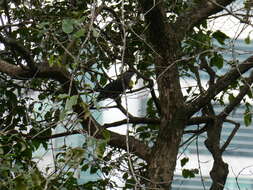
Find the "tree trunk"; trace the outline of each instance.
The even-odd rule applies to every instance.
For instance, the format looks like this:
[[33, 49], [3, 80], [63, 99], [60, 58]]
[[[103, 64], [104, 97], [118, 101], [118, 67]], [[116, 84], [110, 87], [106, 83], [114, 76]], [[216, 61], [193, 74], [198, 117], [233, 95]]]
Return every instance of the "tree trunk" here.
[[177, 34], [171, 25], [165, 22], [166, 19], [165, 2], [161, 0], [156, 1], [154, 6], [153, 1], [138, 0], [145, 15], [145, 21], [148, 27], [148, 31], [146, 34], [154, 49], [157, 56], [155, 59], [155, 64], [157, 76], [157, 81], [161, 108], [160, 113], [161, 113], [160, 117], [161, 121], [159, 132], [155, 145], [152, 149], [152, 154], [148, 161], [148, 176], [150, 181], [147, 183], [148, 188], [154, 188], [170, 190], [176, 165], [178, 151], [180, 142], [181, 142], [184, 127], [188, 118], [185, 107], [179, 79], [178, 62], [181, 51], [180, 38], [178, 38]]
[[155, 188], [164, 189], [168, 190], [171, 189], [171, 185], [173, 178], [176, 165], [177, 158], [179, 146], [183, 135], [183, 130], [186, 124], [187, 118], [187, 114], [185, 113], [183, 97], [181, 90], [181, 87], [179, 82], [178, 69], [176, 65], [171, 60], [167, 62], [166, 59], [157, 58], [157, 65], [168, 65], [168, 62], [172, 63], [168, 72], [163, 72], [158, 68], [157, 70], [160, 75], [158, 73], [158, 85], [159, 95], [161, 106], [161, 121], [160, 128], [156, 143], [152, 150], [152, 155], [149, 161], [148, 170], [148, 174], [150, 181], [148, 188], [150, 187]]
[[210, 188], [210, 190], [223, 190], [226, 182], [227, 177], [229, 172], [228, 168], [228, 164], [226, 163], [221, 159], [219, 160], [215, 160], [213, 166], [212, 171], [211, 169], [210, 175], [212, 179], [213, 182]]
[[152, 153], [152, 156], [149, 163], [149, 170], [148, 170], [150, 182], [148, 187], [163, 189], [167, 190], [171, 189], [171, 184], [173, 180], [174, 173], [176, 165], [178, 150], [181, 139], [182, 138], [183, 130], [174, 128], [172, 128], [158, 138], [158, 141]]

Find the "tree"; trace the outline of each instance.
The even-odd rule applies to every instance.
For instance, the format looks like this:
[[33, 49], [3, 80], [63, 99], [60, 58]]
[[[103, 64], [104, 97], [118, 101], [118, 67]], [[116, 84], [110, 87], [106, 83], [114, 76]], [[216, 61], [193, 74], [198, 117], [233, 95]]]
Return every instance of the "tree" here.
[[[253, 55], [241, 62], [234, 60], [224, 61], [221, 47], [230, 39], [224, 32], [217, 30], [211, 31], [207, 23], [214, 19], [230, 15], [246, 25], [250, 25], [250, 10], [252, 6], [249, 0], [239, 6], [243, 9], [235, 9], [233, 0], [182, 1], [166, 0], [149, 1], [145, 0], [131, 1], [105, 0], [101, 1], [82, 0], [45, 1], [12, 1], [2, 0], [1, 5], [0, 57], [1, 127], [0, 147], [1, 161], [1, 189], [57, 189], [62, 186], [68, 189], [92, 189], [95, 185], [99, 188], [112, 187], [116, 184], [108, 177], [115, 168], [122, 170], [122, 177], [125, 181], [124, 189], [131, 188], [171, 189], [179, 149], [183, 141], [183, 134], [191, 133], [193, 137], [207, 132], [206, 147], [210, 152], [214, 161], [210, 176], [212, 180], [211, 190], [223, 190], [228, 173], [228, 163], [223, 162], [222, 155], [241, 125], [226, 119], [241, 102], [246, 108], [244, 120], [248, 126], [251, 122], [251, 106], [247, 98], [252, 98], [251, 86], [253, 79]], [[125, 115], [125, 119], [110, 123], [101, 124], [93, 115], [92, 103], [100, 113], [104, 108], [96, 104], [98, 86], [104, 86], [112, 80], [107, 74], [110, 69], [118, 67], [117, 75], [128, 69], [134, 70], [138, 83], [142, 78], [144, 86], [124, 93], [123, 96], [140, 92], [144, 89], [149, 89], [150, 97], [146, 103], [147, 112], [145, 117], [133, 116], [122, 102], [115, 99], [115, 105], [105, 109], [117, 108]], [[44, 171], [38, 170], [31, 154], [41, 146], [48, 150], [50, 139], [68, 136], [75, 134], [85, 134], [86, 138], [82, 148], [62, 147], [65, 149], [58, 153], [54, 164], [63, 164], [69, 167], [55, 167], [54, 171], [48, 175], [44, 175]], [[97, 181], [79, 185], [74, 174], [78, 168], [84, 171], [89, 168], [91, 173], [100, 172], [105, 176]], [[225, 121], [235, 123], [235, 129], [225, 143], [221, 143], [221, 131]], [[195, 87], [188, 86], [184, 94], [179, 80], [189, 79], [197, 81]], [[91, 144], [87, 141], [94, 143], [95, 149], [92, 163], [83, 155]], [[119, 127], [124, 124], [131, 126], [125, 135], [110, 131], [110, 127]], [[205, 73], [208, 77], [208, 83], [204, 87], [200, 73]], [[222, 104], [224, 109], [218, 113], [214, 111], [214, 104]], [[62, 126], [66, 131], [61, 133], [52, 133], [57, 126]], [[229, 68], [223, 76], [214, 71], [225, 68]], [[194, 130], [186, 130], [189, 125], [202, 126]], [[194, 175], [194, 171], [189, 171], [183, 175]], [[238, 90], [238, 94], [233, 94], [231, 90]], [[245, 41], [250, 43], [249, 36]], [[82, 129], [77, 129], [78, 124]]]

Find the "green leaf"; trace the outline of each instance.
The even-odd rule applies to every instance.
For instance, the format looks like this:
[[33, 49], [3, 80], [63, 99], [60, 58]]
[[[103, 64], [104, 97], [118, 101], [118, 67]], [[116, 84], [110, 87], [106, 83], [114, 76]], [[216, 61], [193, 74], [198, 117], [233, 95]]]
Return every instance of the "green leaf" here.
[[195, 177], [195, 175], [199, 173], [199, 170], [197, 169], [183, 169], [182, 172], [182, 176], [185, 178], [191, 178]]
[[60, 120], [64, 120], [65, 116], [67, 115], [67, 111], [66, 110], [62, 110], [60, 113], [59, 118]]
[[104, 138], [106, 141], [107, 143], [110, 139], [111, 135], [109, 131], [108, 130], [104, 130], [102, 134]]
[[146, 131], [147, 127], [145, 126], [138, 126], [138, 128], [136, 130], [137, 134], [138, 133], [145, 131]]
[[253, 98], [252, 91], [250, 89], [247, 94], [249, 98]]
[[204, 26], [205, 30], [208, 26], [207, 23], [207, 20], [203, 20], [201, 24], [203, 28]]
[[107, 78], [102, 75], [99, 82], [100, 82], [100, 83], [103, 87], [107, 82]]
[[181, 164], [181, 167], [185, 166], [185, 165], [189, 160], [189, 158], [188, 157], [184, 157], [184, 158], [180, 160]]
[[50, 55], [49, 60], [49, 66], [53, 66], [54, 65], [54, 61], [55, 59], [54, 55]]
[[89, 164], [85, 164], [81, 169], [81, 171], [87, 171], [89, 167]]
[[43, 178], [41, 175], [41, 174], [37, 168], [35, 168], [31, 174], [31, 178], [34, 185], [37, 186], [41, 186]]
[[73, 24], [74, 24], [73, 20], [69, 19], [65, 19], [64, 21], [63, 19], [62, 25], [62, 29], [64, 33], [68, 34], [72, 32], [73, 32], [74, 29]]
[[251, 124], [252, 120], [252, 113], [251, 109], [252, 111], [251, 107], [253, 107], [248, 103], [246, 103], [245, 106], [246, 106], [244, 114], [244, 122], [246, 126], [249, 126]]
[[229, 36], [228, 36], [224, 33], [219, 30], [218, 30], [212, 34], [212, 37], [216, 39], [221, 45], [222, 45], [226, 44], [224, 43], [226, 39], [229, 39]]
[[134, 186], [136, 182], [135, 180], [131, 178], [132, 179], [127, 179], [125, 185], [125, 189], [134, 189]]
[[3, 150], [2, 146], [0, 142], [0, 155], [3, 155], [4, 153], [4, 148]]
[[144, 132], [142, 133], [138, 136], [142, 139], [146, 139], [151, 137], [151, 136], [150, 132]]
[[92, 33], [95, 38], [98, 38], [99, 36], [99, 32], [94, 28], [92, 28]]
[[244, 40], [244, 41], [246, 44], [250, 44], [251, 42], [249, 34]]
[[42, 22], [38, 24], [37, 23], [37, 27], [40, 29], [42, 29], [50, 25], [50, 22]]
[[123, 174], [122, 178], [125, 180], [127, 180], [129, 176], [127, 172]]
[[153, 118], [156, 116], [157, 112], [157, 110], [155, 108], [154, 103], [152, 98], [150, 98], [147, 102], [147, 106], [146, 110], [147, 114], [148, 117]]
[[90, 169], [90, 173], [93, 174], [97, 173], [98, 169], [96, 166], [92, 166]]
[[97, 145], [96, 148], [96, 152], [98, 157], [101, 158], [103, 157], [106, 147], [107, 143], [105, 140], [100, 140]]
[[244, 114], [244, 122], [246, 126], [249, 126], [251, 124], [252, 120], [252, 114], [251, 113], [246, 111]]
[[27, 180], [26, 180], [24, 175], [23, 174], [18, 176], [13, 180], [16, 182], [16, 186], [15, 190], [28, 190]]
[[229, 97], [228, 97], [230, 104], [235, 98], [233, 94], [229, 94]]
[[219, 69], [221, 69], [223, 66], [223, 60], [224, 62], [222, 55], [220, 55], [216, 53], [215, 53], [213, 57], [211, 58], [210, 62], [211, 66], [215, 66]]
[[85, 32], [86, 31], [82, 28], [83, 29], [78, 30], [74, 35], [75, 38], [79, 38], [84, 36]]
[[19, 142], [21, 146], [20, 152], [22, 152], [26, 150], [27, 148], [26, 144], [23, 142], [21, 141]]
[[73, 96], [72, 96], [68, 99], [67, 99], [65, 107], [65, 110], [70, 110], [73, 108], [71, 107], [77, 104], [78, 96], [79, 95], [75, 95]]
[[57, 97], [57, 98], [62, 99], [68, 98], [69, 96], [70, 95], [63, 93], [65, 94], [59, 94]]
[[80, 147], [75, 147], [77, 148], [72, 148], [67, 150], [66, 153], [65, 157], [65, 161], [70, 167], [77, 168], [80, 164], [82, 161], [84, 157], [85, 150], [84, 149]]

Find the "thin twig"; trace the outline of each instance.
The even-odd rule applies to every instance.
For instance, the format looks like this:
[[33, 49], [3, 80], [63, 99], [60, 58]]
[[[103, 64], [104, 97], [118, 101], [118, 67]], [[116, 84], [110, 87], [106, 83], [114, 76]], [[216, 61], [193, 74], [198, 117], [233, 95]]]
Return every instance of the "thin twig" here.
[[229, 120], [225, 120], [225, 122], [227, 122], [231, 123], [235, 125], [234, 129], [232, 131], [226, 141], [223, 145], [220, 150], [222, 152], [224, 152], [230, 143], [240, 127], [240, 123], [234, 122], [236, 121]]

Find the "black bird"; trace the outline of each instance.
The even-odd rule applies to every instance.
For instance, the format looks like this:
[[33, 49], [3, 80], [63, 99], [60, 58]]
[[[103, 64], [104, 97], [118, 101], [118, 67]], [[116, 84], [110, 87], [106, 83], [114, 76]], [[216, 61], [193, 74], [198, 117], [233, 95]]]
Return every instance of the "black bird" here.
[[129, 89], [131, 88], [131, 84], [130, 84], [132, 76], [135, 74], [133, 71], [126, 71], [126, 72], [121, 75], [120, 75], [118, 79], [114, 80], [105, 86], [103, 89], [100, 90], [99, 89], [100, 93], [97, 98], [97, 102], [107, 99], [107, 98], [116, 99], [127, 89]]

